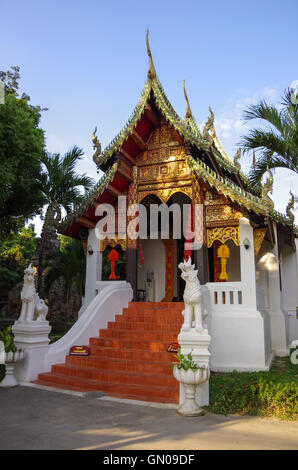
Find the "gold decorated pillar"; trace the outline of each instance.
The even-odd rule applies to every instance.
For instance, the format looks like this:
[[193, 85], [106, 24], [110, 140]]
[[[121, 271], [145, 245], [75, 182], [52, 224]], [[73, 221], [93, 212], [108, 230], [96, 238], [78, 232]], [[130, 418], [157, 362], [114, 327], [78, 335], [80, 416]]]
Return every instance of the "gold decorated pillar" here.
[[[204, 202], [204, 193], [197, 175], [195, 172], [192, 172], [192, 203], [193, 207], [194, 221], [195, 243], [198, 244], [198, 248], [193, 251], [193, 257], [195, 266], [198, 271], [198, 277], [201, 284], [206, 284], [209, 280], [209, 263], [207, 243], [206, 222]], [[187, 145], [186, 147], [186, 153], [187, 151]]]
[[[126, 252], [126, 281], [130, 283], [133, 291], [133, 301], [137, 301], [137, 257], [138, 239], [132, 239], [134, 231], [130, 223], [136, 217], [127, 215], [127, 229]], [[127, 203], [127, 211], [129, 208], [132, 204], [137, 204], [137, 167], [134, 167], [133, 174], [133, 180], [130, 184], [128, 188]]]

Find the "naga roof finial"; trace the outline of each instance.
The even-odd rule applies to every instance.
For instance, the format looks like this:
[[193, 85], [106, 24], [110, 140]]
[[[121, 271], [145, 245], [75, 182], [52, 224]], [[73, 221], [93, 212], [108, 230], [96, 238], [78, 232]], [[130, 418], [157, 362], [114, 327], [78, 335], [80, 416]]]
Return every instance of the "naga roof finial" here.
[[95, 152], [93, 156], [93, 160], [96, 165], [99, 163], [99, 156], [101, 153], [101, 145], [96, 134], [97, 132], [97, 128], [96, 126], [92, 136], [93, 146], [93, 150], [94, 148]]
[[[213, 139], [215, 135], [214, 126], [214, 115], [211, 107], [209, 105], [209, 114], [210, 114], [208, 119], [204, 126], [203, 131], [203, 138], [207, 141], [212, 144]], [[211, 131], [211, 135], [209, 134], [209, 130]]]
[[294, 207], [295, 198], [292, 192], [290, 190], [290, 195], [291, 197], [286, 208], [286, 213], [288, 218], [290, 219], [291, 223], [294, 223], [295, 217], [292, 211], [292, 210]]
[[188, 98], [185, 87], [185, 79], [183, 82], [184, 98], [185, 96], [186, 106], [185, 119], [191, 118], [192, 116], [192, 114]]
[[273, 209], [274, 207], [274, 203], [270, 197], [269, 198], [269, 193], [272, 194], [273, 190], [273, 175], [271, 170], [267, 165], [267, 171], [269, 174], [269, 175], [266, 180], [266, 181], [263, 186], [261, 193], [261, 198], [264, 203], [270, 208], [268, 209]]
[[149, 60], [149, 66], [148, 70], [147, 75], [149, 79], [154, 79], [156, 76], [156, 71], [153, 62], [148, 36], [149, 36], [149, 29], [147, 29], [146, 39], [147, 51], [148, 56]]
[[238, 149], [234, 157], [234, 164], [238, 171], [240, 171], [241, 168], [240, 161], [239, 161], [241, 157], [241, 148], [238, 148]]

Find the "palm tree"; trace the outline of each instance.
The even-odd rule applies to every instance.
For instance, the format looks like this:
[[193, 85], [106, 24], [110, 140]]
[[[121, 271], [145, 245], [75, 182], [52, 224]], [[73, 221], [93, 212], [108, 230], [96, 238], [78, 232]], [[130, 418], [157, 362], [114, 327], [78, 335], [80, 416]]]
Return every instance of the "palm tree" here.
[[75, 172], [76, 166], [83, 154], [83, 150], [75, 146], [62, 157], [58, 154], [45, 153], [42, 158], [42, 162], [44, 169], [40, 178], [41, 188], [45, 197], [47, 206], [42, 229], [40, 242], [36, 253], [38, 269], [38, 273], [37, 290], [41, 295], [42, 285], [43, 261], [45, 254], [53, 248], [57, 248], [59, 244], [54, 242], [57, 241], [56, 230], [58, 223], [61, 221], [63, 208], [68, 213], [72, 212], [83, 199], [84, 195], [79, 188], [83, 188], [85, 193], [91, 189], [94, 184], [94, 180], [85, 174], [80, 175]]
[[[45, 292], [48, 297], [51, 287], [56, 280], [63, 279], [64, 281], [64, 291], [66, 303], [68, 305], [70, 298], [70, 292], [72, 287], [75, 286], [81, 298], [84, 294], [85, 280], [85, 274], [86, 260], [81, 243], [77, 240], [66, 237], [60, 236], [59, 239], [64, 242], [61, 244], [59, 249], [55, 249], [51, 251], [45, 256], [43, 268], [46, 268], [45, 281]], [[67, 239], [63, 241], [64, 238]]]
[[298, 173], [298, 104], [294, 103], [298, 100], [293, 100], [293, 95], [289, 89], [284, 92], [280, 110], [275, 107], [268, 104], [262, 99], [258, 104], [249, 106], [244, 112], [244, 119], [246, 122], [255, 119], [260, 119], [269, 126], [265, 129], [256, 128], [250, 131], [247, 136], [242, 137], [241, 145], [244, 152], [248, 152], [252, 150], [257, 150], [259, 157], [250, 170], [249, 177], [251, 184], [258, 190], [263, 174], [269, 169], [282, 168], [286, 168]]

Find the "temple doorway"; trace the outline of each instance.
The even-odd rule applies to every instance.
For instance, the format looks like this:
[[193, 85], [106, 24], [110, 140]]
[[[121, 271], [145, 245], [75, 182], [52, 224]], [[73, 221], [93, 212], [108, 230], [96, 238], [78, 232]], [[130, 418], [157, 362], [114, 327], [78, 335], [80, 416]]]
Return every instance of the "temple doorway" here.
[[[150, 194], [140, 202], [146, 207], [147, 215], [147, 229], [148, 239], [139, 239], [139, 245], [137, 261], [137, 294], [138, 300], [142, 300], [154, 302], [163, 302], [183, 301], [184, 281], [181, 279], [178, 264], [183, 260], [184, 252], [183, 211], [188, 209], [191, 203], [191, 199], [186, 195], [180, 192], [175, 192], [168, 200], [165, 204], [169, 207], [168, 228], [168, 237], [164, 238], [161, 225], [161, 214], [158, 215], [158, 232], [155, 239], [150, 238], [150, 204], [163, 204], [156, 195]], [[180, 238], [177, 238], [177, 214], [170, 209], [174, 203], [181, 213], [180, 226]], [[183, 205], [188, 205], [184, 208], [183, 209]]]

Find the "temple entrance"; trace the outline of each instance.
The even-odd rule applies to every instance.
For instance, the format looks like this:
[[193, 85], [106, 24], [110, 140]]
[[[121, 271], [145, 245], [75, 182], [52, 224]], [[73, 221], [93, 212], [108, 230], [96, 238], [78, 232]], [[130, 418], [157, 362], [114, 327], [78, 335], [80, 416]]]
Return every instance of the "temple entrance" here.
[[[189, 207], [191, 203], [191, 199], [186, 195], [180, 192], [176, 192], [170, 197], [166, 204], [169, 209], [166, 220], [166, 215], [162, 215], [161, 210], [158, 214], [158, 229], [154, 239], [150, 238], [150, 204], [157, 204], [159, 207], [162, 203], [156, 195], [149, 195], [140, 202], [146, 207], [147, 215], [147, 229], [148, 239], [139, 239], [139, 246], [137, 260], [137, 300], [141, 301], [160, 302], [183, 301], [184, 283], [180, 276], [180, 271], [177, 265], [183, 260], [184, 252], [184, 245], [185, 241], [184, 236], [183, 217], [187, 217]], [[186, 209], [186, 216], [182, 214]], [[169, 234], [165, 238], [165, 232]], [[180, 217], [180, 224], [177, 218]], [[165, 221], [167, 222], [165, 231]], [[178, 233], [180, 238], [176, 238]]]

